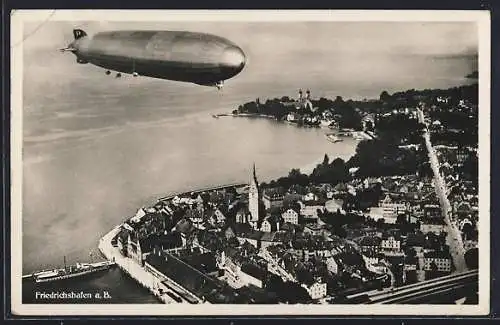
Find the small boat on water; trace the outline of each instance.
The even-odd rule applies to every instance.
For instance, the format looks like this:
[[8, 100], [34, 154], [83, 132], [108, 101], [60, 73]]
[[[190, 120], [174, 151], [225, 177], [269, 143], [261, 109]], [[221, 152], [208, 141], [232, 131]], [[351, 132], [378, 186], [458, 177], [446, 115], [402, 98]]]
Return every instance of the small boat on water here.
[[337, 136], [342, 137], [349, 137], [353, 136], [352, 132], [344, 131], [340, 131], [342, 132], [337, 133]]
[[215, 118], [219, 118], [219, 115], [215, 114], [213, 114], [212, 117]]
[[361, 132], [354, 132], [353, 131], [352, 136], [355, 140], [363, 140], [367, 139], [367, 137], [362, 135], [364, 134]]
[[333, 143], [344, 141], [335, 135], [333, 134], [325, 134], [326, 137], [328, 141], [329, 141]]
[[112, 266], [116, 265], [115, 261], [105, 261], [93, 263], [77, 263], [74, 265], [66, 266], [66, 260], [64, 268], [61, 268], [36, 272], [32, 274], [33, 279], [38, 283], [43, 283], [63, 280], [82, 276], [110, 269]]

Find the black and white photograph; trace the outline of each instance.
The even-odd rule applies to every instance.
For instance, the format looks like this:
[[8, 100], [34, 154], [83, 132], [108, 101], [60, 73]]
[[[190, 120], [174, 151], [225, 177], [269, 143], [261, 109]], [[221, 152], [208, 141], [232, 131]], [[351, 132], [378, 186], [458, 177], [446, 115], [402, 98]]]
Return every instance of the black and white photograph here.
[[484, 11], [186, 10], [53, 10], [17, 10], [11, 12], [11, 114], [11, 310], [16, 315], [482, 315], [489, 313], [490, 231], [490, 15]]

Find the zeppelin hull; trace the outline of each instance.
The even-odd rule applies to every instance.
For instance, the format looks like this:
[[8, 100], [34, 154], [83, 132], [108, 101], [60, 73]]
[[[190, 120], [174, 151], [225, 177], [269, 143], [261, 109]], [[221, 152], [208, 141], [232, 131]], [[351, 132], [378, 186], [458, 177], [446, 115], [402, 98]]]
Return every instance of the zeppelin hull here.
[[213, 35], [199, 33], [166, 31], [116, 31], [99, 33], [88, 39], [79, 40], [77, 55], [78, 59], [108, 69], [126, 73], [134, 73], [151, 77], [204, 84], [212, 83], [228, 79], [239, 73], [245, 65], [245, 56], [243, 52], [238, 46], [226, 39]]

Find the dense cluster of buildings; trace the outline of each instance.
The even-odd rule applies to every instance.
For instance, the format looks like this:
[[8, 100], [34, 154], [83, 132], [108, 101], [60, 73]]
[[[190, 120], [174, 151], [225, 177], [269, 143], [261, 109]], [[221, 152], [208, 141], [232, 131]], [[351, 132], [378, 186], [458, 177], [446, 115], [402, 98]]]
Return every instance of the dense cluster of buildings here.
[[[436, 191], [435, 178], [418, 175], [389, 176], [359, 178], [354, 168], [350, 181], [334, 184], [311, 184], [304, 186], [295, 183], [287, 188], [259, 185], [254, 164], [248, 186], [230, 187], [201, 192], [187, 193], [159, 201], [152, 207], [140, 209], [137, 214], [125, 222], [114, 242], [121, 252], [145, 267], [169, 277], [199, 299], [215, 303], [262, 303], [289, 302], [305, 293], [306, 301], [324, 302], [349, 290], [367, 290], [409, 284], [448, 274], [453, 271], [453, 259], [446, 239], [448, 231]], [[441, 173], [448, 185], [452, 218], [463, 233], [464, 244], [469, 248], [477, 246], [478, 201], [477, 182], [463, 175], [462, 170], [472, 154], [477, 155], [477, 148], [468, 146], [457, 147], [437, 145]], [[304, 98], [301, 93], [295, 103], [301, 107], [310, 107], [308, 91]], [[402, 113], [414, 118], [415, 110], [405, 109]], [[366, 124], [374, 123], [373, 117], [364, 114]]]
[[334, 115], [329, 112], [319, 115], [314, 113], [319, 109], [314, 106], [311, 100], [311, 94], [310, 90], [306, 90], [305, 96], [301, 88], [298, 92], [298, 96], [296, 100], [282, 100], [281, 104], [287, 107], [291, 108], [285, 118], [285, 120], [291, 123], [303, 123], [304, 125], [321, 126], [338, 127], [338, 123], [335, 119]]
[[[141, 264], [157, 262], [159, 257], [147, 257], [156, 251], [167, 260], [179, 259], [190, 266], [192, 277], [209, 277], [221, 287], [237, 290], [248, 286], [266, 293], [271, 275], [276, 275], [285, 283], [299, 284], [313, 300], [319, 300], [349, 289], [378, 288], [428, 279], [431, 272], [450, 273], [451, 265], [443, 239], [443, 229], [439, 227], [439, 207], [429, 180], [408, 176], [355, 179], [345, 184], [323, 184], [304, 187], [294, 185], [291, 189], [275, 188], [260, 189], [254, 167], [249, 187], [235, 188], [186, 195], [159, 202], [153, 207], [140, 209], [124, 226], [117, 238], [117, 245], [121, 251]], [[344, 211], [343, 197], [379, 185], [383, 193], [377, 206], [361, 211]], [[340, 238], [327, 218], [335, 218], [338, 213], [354, 221], [345, 223], [346, 236]], [[179, 257], [180, 252], [192, 254], [192, 258]], [[180, 279], [173, 279], [179, 282], [190, 272], [184, 271]], [[196, 285], [184, 284], [195, 291]], [[405, 225], [410, 225], [411, 231], [406, 230]], [[210, 299], [204, 291], [204, 299]]]

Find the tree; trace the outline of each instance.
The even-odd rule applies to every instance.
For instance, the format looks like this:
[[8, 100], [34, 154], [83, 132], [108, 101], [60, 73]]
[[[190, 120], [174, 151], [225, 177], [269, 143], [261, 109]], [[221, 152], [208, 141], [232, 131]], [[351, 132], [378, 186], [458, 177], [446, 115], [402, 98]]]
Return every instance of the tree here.
[[397, 217], [396, 224], [403, 225], [407, 223], [407, 215], [405, 214], [399, 214]]
[[384, 90], [384, 92], [383, 90], [379, 97], [380, 101], [387, 102], [391, 99], [391, 97], [388, 92]]
[[283, 296], [284, 300], [291, 304], [302, 303], [307, 303], [311, 301], [311, 298], [307, 291], [299, 284], [294, 282], [285, 282], [285, 291], [283, 292]]
[[228, 241], [228, 245], [231, 247], [236, 247], [240, 246], [240, 244], [237, 238], [235, 237], [230, 237]]
[[477, 155], [473, 154], [469, 154], [469, 155], [463, 163], [462, 172], [465, 176], [471, 180], [476, 180], [477, 182], [478, 177], [478, 173], [479, 169], [478, 164], [478, 159]]
[[269, 273], [269, 275], [266, 280], [265, 282], [265, 286], [268, 291], [278, 293], [278, 294], [282, 292], [284, 288], [283, 285], [284, 284], [280, 277], [272, 273]]
[[406, 253], [407, 256], [405, 257], [410, 258], [415, 258], [416, 256], [416, 251], [414, 247], [411, 247], [407, 249], [405, 253]]
[[292, 169], [289, 173], [288, 178], [284, 179], [280, 179], [281, 181], [279, 185], [284, 187], [287, 188], [291, 186], [296, 184], [300, 185], [305, 186], [309, 183], [309, 177], [306, 175], [301, 173], [299, 169]]
[[372, 121], [368, 120], [365, 123], [365, 129], [368, 131], [374, 131], [374, 127]]
[[385, 224], [385, 219], [383, 218], [381, 218], [376, 221], [377, 228], [383, 228]]
[[298, 303], [308, 303], [311, 299], [309, 295], [305, 289], [297, 283], [291, 282], [283, 282], [281, 278], [274, 274], [270, 274], [264, 283], [267, 291], [276, 293], [280, 301], [293, 304]]
[[226, 191], [227, 193], [232, 194], [236, 196], [237, 194], [236, 188], [233, 186], [231, 186], [227, 188]]
[[474, 240], [475, 234], [475, 228], [469, 223], [465, 223], [463, 226], [462, 230], [463, 236], [464, 234], [465, 239], [470, 240]]
[[478, 258], [479, 260], [478, 248], [474, 248], [467, 251], [464, 256], [465, 261], [468, 268], [469, 269], [478, 269]]
[[329, 158], [327, 154], [325, 154], [322, 165], [325, 166], [327, 166], [329, 163]]

